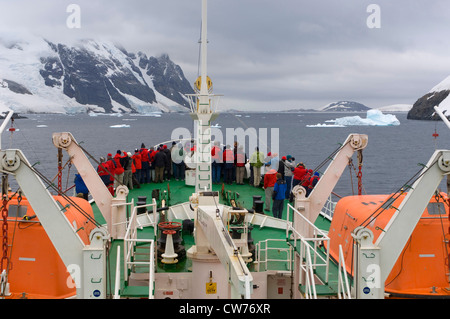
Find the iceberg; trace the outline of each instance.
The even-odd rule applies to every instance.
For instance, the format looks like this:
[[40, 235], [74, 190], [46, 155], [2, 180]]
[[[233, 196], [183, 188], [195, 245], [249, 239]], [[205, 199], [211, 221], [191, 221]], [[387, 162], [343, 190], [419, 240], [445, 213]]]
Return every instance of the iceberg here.
[[[321, 123], [314, 125], [306, 125], [306, 127], [345, 127], [345, 125], [328, 124], [319, 124]], [[333, 122], [335, 121], [333, 120], [332, 120]]]
[[358, 126], [395, 126], [400, 125], [400, 122], [395, 115], [389, 114], [384, 114], [379, 110], [374, 109], [367, 111], [366, 119], [359, 116], [352, 116], [344, 117], [333, 120], [327, 120], [326, 122], [334, 123], [334, 125], [317, 124], [316, 126], [308, 125], [308, 127], [335, 127]]

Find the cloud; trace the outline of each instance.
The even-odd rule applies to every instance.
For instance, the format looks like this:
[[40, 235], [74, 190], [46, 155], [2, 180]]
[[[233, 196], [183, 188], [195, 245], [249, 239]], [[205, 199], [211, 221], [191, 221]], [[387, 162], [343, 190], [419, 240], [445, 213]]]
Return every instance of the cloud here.
[[[449, 48], [447, 37], [447, 2], [443, 0], [426, 1], [388, 0], [376, 0], [381, 12], [381, 29], [368, 29], [367, 20], [371, 13], [366, 10], [373, 1], [361, 0], [336, 1], [330, 0], [312, 1], [308, 0], [209, 0], [208, 5], [208, 68], [216, 93], [224, 94], [224, 108], [256, 109], [265, 108], [317, 108], [337, 100], [355, 100], [372, 107], [400, 103], [412, 103], [450, 73], [450, 64], [447, 60]], [[198, 74], [201, 0], [173, 0], [89, 1], [83, 0], [75, 1], [35, 0], [13, 1], [1, 0], [0, 28], [27, 29], [56, 42], [70, 43], [80, 38], [93, 38], [111, 40], [120, 43], [130, 52], [142, 51], [149, 55], [168, 53], [173, 60], [182, 67], [189, 80], [193, 82]], [[81, 9], [81, 29], [69, 29], [66, 24], [67, 5], [77, 3]]]

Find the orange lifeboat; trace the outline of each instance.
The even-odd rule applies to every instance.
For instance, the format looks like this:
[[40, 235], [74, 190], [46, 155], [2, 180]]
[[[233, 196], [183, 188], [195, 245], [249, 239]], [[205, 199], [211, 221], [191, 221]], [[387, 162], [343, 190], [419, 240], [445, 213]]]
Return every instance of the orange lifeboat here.
[[[26, 198], [24, 197], [18, 202], [17, 195], [9, 200], [7, 207], [8, 211], [8, 229], [7, 233], [9, 262], [8, 277], [10, 295], [4, 298], [53, 299], [74, 298], [76, 294], [72, 279], [64, 264]], [[55, 200], [61, 207], [66, 217], [84, 243], [89, 245], [89, 234], [96, 226], [69, 204], [67, 200], [60, 196], [54, 196]], [[77, 205], [93, 218], [92, 208], [88, 202], [81, 198], [71, 198]], [[0, 224], [4, 223], [0, 215]]]
[[[385, 283], [385, 291], [390, 297], [409, 298], [450, 298], [448, 241], [449, 233], [449, 219], [448, 198], [445, 193], [441, 193], [439, 197], [433, 196], [393, 268]], [[351, 276], [353, 272], [353, 240], [351, 233], [356, 227], [363, 224], [373, 232], [376, 241], [403, 200], [406, 194], [399, 196], [378, 216], [372, 219], [368, 219], [370, 215], [383, 205], [392, 195], [369, 195], [351, 196], [343, 198], [337, 203], [329, 231], [330, 243], [330, 254], [334, 260], [339, 260], [339, 245], [342, 245], [347, 271]]]

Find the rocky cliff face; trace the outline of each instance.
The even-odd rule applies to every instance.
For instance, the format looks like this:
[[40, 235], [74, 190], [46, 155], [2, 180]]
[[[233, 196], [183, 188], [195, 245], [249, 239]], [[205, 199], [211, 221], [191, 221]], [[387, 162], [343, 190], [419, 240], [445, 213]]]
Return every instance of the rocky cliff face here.
[[448, 118], [450, 114], [450, 103], [449, 99], [450, 87], [450, 76], [441, 82], [433, 88], [426, 94], [417, 100], [414, 104], [412, 108], [408, 113], [407, 118], [415, 120], [440, 120], [440, 118], [435, 112], [434, 107], [438, 106]]
[[412, 108], [407, 115], [407, 119], [418, 120], [440, 120], [440, 117], [435, 113], [434, 106], [438, 105], [448, 97], [450, 90], [445, 91], [428, 93], [423, 96], [417, 100], [414, 104]]
[[3, 59], [0, 63], [0, 97], [0, 105], [21, 112], [42, 112], [53, 111], [65, 113], [70, 112], [100, 112], [109, 113], [120, 112], [133, 113], [187, 111], [189, 106], [185, 94], [195, 93], [184, 75], [182, 69], [166, 55], [159, 57], [148, 57], [142, 53], [135, 54], [127, 52], [124, 48], [108, 43], [103, 43], [90, 40], [81, 41], [77, 46], [71, 46], [33, 38], [33, 41], [19, 41], [13, 44], [0, 41], [0, 53]]
[[154, 88], [163, 95], [180, 104], [188, 108], [190, 107], [184, 95], [193, 93], [193, 90], [190, 84], [184, 76], [183, 72], [180, 66], [171, 61], [168, 55], [163, 55], [157, 58], [153, 57], [148, 58], [145, 54], [139, 53], [139, 67], [144, 70], [147, 76], [152, 78]]

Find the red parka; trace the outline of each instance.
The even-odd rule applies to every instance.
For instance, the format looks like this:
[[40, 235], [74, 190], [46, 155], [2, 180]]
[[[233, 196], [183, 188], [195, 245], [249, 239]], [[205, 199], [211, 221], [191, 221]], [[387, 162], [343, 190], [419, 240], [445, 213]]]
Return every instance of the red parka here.
[[304, 179], [305, 175], [307, 172], [306, 168], [302, 166], [297, 166], [294, 170], [293, 175], [294, 173], [294, 179], [301, 181]]
[[122, 156], [118, 154], [117, 153], [114, 157], [114, 159], [116, 166], [114, 173], [117, 175], [124, 173], [124, 169], [121, 164], [120, 161], [120, 159]]
[[269, 187], [274, 187], [275, 184], [277, 180], [277, 171], [274, 169], [270, 169], [264, 176], [264, 189], [268, 188]]
[[226, 149], [223, 153], [223, 159], [224, 163], [233, 163], [234, 165], [234, 154], [232, 150], [230, 149]]
[[142, 169], [141, 156], [142, 155], [138, 152], [137, 152], [132, 156], [134, 164], [134, 165], [136, 169]]

